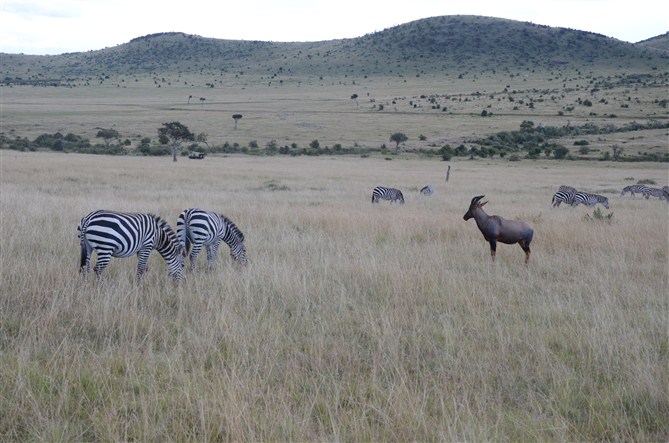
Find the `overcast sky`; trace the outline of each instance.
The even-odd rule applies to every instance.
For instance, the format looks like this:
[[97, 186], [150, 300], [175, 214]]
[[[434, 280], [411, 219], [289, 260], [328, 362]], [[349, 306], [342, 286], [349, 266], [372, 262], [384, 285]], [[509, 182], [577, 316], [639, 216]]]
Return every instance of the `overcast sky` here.
[[479, 15], [531, 22], [535, 24], [589, 31], [634, 43], [669, 31], [669, 2], [664, 0], [331, 0], [0, 0], [0, 53], [55, 54], [103, 49], [125, 43], [136, 37], [161, 32], [180, 32], [221, 39], [273, 41], [277, 42], [326, 40], [357, 37], [422, 18], [445, 15]]

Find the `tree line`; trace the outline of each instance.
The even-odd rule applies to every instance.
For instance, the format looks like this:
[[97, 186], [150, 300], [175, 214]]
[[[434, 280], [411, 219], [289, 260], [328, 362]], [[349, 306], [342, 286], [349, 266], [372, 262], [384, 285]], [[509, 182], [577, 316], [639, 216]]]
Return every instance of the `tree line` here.
[[[401, 146], [410, 139], [404, 132], [394, 132], [387, 140], [395, 144], [394, 149], [387, 147], [385, 143], [377, 147], [363, 147], [356, 144], [350, 148], [338, 144], [323, 147], [316, 138], [306, 146], [300, 146], [296, 143], [281, 146], [273, 139], [262, 146], [255, 140], [249, 141], [247, 145], [226, 142], [221, 145], [209, 145], [207, 133], [194, 134], [183, 122], [165, 122], [157, 130], [158, 139], [156, 144], [150, 137], [143, 137], [133, 150], [130, 139], [124, 139], [116, 129], [99, 129], [96, 135], [103, 143], [92, 144], [88, 139], [72, 133], [63, 133], [42, 134], [32, 140], [20, 136], [12, 138], [0, 133], [0, 149], [9, 149], [21, 151], [33, 151], [48, 149], [54, 151], [114, 155], [172, 156], [174, 161], [193, 152], [205, 155], [219, 153], [229, 154], [236, 153], [252, 155], [287, 155], [291, 156], [310, 155], [356, 155], [367, 156], [371, 154], [391, 155], [403, 152]], [[447, 162], [454, 157], [467, 157], [471, 159], [500, 157], [512, 160], [546, 158], [576, 160], [594, 158], [584, 156], [591, 152], [586, 139], [573, 142], [574, 151], [552, 140], [560, 138], [610, 133], [669, 128], [669, 122], [650, 121], [644, 124], [634, 122], [618, 128], [612, 125], [598, 126], [592, 123], [576, 126], [565, 125], [561, 127], [537, 126], [531, 121], [523, 121], [518, 131], [502, 131], [484, 138], [467, 141], [456, 147], [445, 145], [440, 148], [424, 148], [404, 150], [404, 152], [425, 157], [438, 157]], [[669, 162], [669, 153], [650, 153], [635, 155], [625, 154], [619, 145], [613, 145], [610, 152], [603, 152], [598, 160], [633, 161], [654, 161]], [[234, 114], [235, 124], [241, 118], [241, 114]], [[424, 140], [424, 135], [418, 138]]]

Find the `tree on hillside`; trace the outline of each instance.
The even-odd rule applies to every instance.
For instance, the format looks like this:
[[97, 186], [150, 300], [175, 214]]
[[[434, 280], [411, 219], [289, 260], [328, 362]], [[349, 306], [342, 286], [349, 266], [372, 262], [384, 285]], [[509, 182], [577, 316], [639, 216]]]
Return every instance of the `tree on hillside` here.
[[162, 127], [158, 129], [159, 137], [166, 137], [170, 140], [172, 145], [173, 161], [177, 162], [177, 153], [180, 149], [180, 143], [183, 141], [193, 141], [195, 138], [194, 134], [189, 131], [188, 127], [179, 122], [172, 122], [168, 123], [163, 123]]
[[233, 114], [232, 117], [234, 119], [235, 123], [234, 129], [236, 129], [238, 120], [240, 120], [242, 118], [242, 114]]
[[399, 147], [400, 143], [405, 143], [408, 139], [408, 138], [404, 133], [398, 132], [391, 135], [389, 140], [396, 143], [396, 152], [399, 152]]
[[358, 95], [359, 94], [353, 94], [351, 97], [351, 99], [355, 101], [356, 105], [359, 106], [357, 101]]
[[117, 130], [111, 129], [102, 129], [97, 132], [96, 137], [98, 138], [102, 138], [104, 142], [106, 148], [109, 148], [110, 143], [114, 139], [118, 140], [120, 145], [120, 135]]

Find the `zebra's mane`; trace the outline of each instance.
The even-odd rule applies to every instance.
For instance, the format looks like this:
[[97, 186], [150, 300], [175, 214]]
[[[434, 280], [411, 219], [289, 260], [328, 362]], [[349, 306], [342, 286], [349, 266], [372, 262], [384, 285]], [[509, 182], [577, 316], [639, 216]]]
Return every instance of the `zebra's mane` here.
[[181, 244], [178, 239], [177, 235], [168, 223], [163, 219], [160, 216], [150, 213], [148, 215], [155, 220], [159, 228], [161, 228], [166, 234], [168, 238], [172, 243]]
[[231, 232], [242, 242], [245, 240], [244, 235], [240, 229], [229, 219], [227, 217], [223, 215], [219, 215], [222, 220], [227, 224]]

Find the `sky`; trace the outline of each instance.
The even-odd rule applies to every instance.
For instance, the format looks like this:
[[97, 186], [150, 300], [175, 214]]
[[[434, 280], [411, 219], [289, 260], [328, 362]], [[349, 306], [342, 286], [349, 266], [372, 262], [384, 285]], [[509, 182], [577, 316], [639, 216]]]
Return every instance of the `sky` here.
[[663, 0], [234, 0], [0, 0], [0, 52], [44, 55], [96, 50], [123, 44], [137, 37], [160, 32], [182, 32], [210, 38], [283, 42], [304, 41], [318, 41], [358, 37], [423, 18], [446, 15], [477, 15], [502, 18], [592, 32], [633, 43], [669, 32], [669, 2]]

